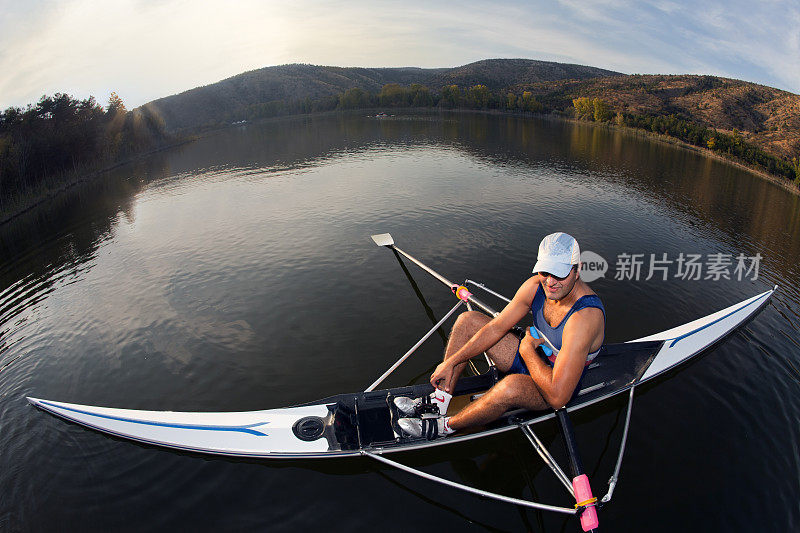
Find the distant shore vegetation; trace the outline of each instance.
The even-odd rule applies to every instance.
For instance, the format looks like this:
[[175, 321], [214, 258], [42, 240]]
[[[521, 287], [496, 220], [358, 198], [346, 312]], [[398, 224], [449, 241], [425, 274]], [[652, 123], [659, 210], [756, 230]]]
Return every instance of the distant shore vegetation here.
[[482, 83], [463, 87], [451, 83], [434, 90], [417, 82], [407, 85], [388, 83], [376, 93], [357, 87], [324, 97], [269, 101], [245, 106], [232, 113], [222, 113], [212, 122], [196, 128], [193, 132], [182, 132], [180, 138], [166, 132], [163, 119], [146, 105], [129, 112], [119, 97], [113, 92], [104, 108], [93, 97], [80, 101], [62, 93], [44, 97], [25, 108], [11, 107], [0, 114], [0, 222], [93, 173], [121, 161], [176, 143], [190, 134], [235, 124], [282, 116], [363, 109], [409, 109], [474, 110], [555, 115], [560, 117], [640, 130], [668, 136], [690, 145], [700, 147], [800, 186], [800, 157], [789, 159], [770, 154], [746, 141], [738, 131], [721, 131], [677, 114], [635, 114], [619, 111], [601, 97], [570, 97], [568, 93], [559, 91], [547, 93], [541, 101], [532, 91], [508, 89], [492, 90]]
[[457, 85], [445, 85], [438, 92], [420, 84], [411, 84], [407, 86], [394, 83], [384, 85], [380, 91], [376, 93], [359, 88], [351, 88], [339, 94], [316, 99], [308, 98], [293, 101], [277, 100], [259, 104], [250, 105], [225, 117], [225, 122], [230, 123], [244, 120], [251, 121], [279, 116], [327, 111], [387, 108], [486, 109], [535, 112], [542, 112], [544, 107], [530, 91], [523, 91], [519, 95], [509, 91], [491, 91], [484, 85], [478, 84], [463, 89]]
[[26, 108], [10, 107], [0, 114], [0, 222], [12, 211], [18, 211], [78, 180], [79, 176], [96, 171], [137, 154], [148, 152], [173, 140], [165, 131], [163, 120], [146, 110], [128, 111], [117, 93], [111, 93], [107, 106], [103, 107], [92, 97], [80, 101], [67, 94], [58, 93], [52, 96], [45, 95], [35, 104], [29, 104]]
[[394, 83], [385, 85], [377, 94], [360, 88], [351, 88], [337, 95], [319, 99], [308, 98], [296, 101], [277, 101], [250, 106], [236, 114], [228, 117], [228, 121], [253, 120], [292, 114], [326, 111], [385, 108], [422, 108], [459, 109], [556, 114], [563, 117], [642, 130], [675, 138], [685, 143], [705, 149], [784, 179], [800, 187], [800, 158], [796, 157], [788, 160], [772, 155], [746, 141], [737, 130], [727, 133], [673, 114], [665, 115], [642, 115], [619, 112], [601, 98], [578, 97], [572, 100], [572, 107], [565, 110], [546, 105], [530, 91], [491, 90], [480, 84], [462, 88], [457, 85], [445, 85], [437, 92], [420, 84], [401, 85]]
[[583, 120], [599, 122], [611, 122], [615, 125], [638, 129], [675, 138], [688, 144], [707, 149], [745, 163], [758, 169], [793, 182], [795, 186], [800, 186], [800, 160], [796, 157], [789, 161], [778, 158], [745, 141], [740, 133], [735, 129], [729, 134], [681, 118], [674, 114], [666, 115], [639, 115], [618, 112], [614, 115], [609, 105], [599, 98], [582, 97], [572, 100], [576, 117]]

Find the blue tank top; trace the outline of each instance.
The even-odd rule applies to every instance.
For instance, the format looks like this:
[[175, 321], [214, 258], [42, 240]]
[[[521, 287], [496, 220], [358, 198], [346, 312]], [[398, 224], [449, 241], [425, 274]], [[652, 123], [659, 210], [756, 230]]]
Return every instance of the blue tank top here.
[[[545, 319], [543, 313], [543, 309], [545, 301], [544, 290], [537, 286], [537, 291], [531, 305], [531, 309], [534, 325], [543, 337], [546, 344], [553, 350], [553, 355], [549, 358], [553, 363], [562, 346], [562, 336], [564, 327], [572, 314], [582, 309], [590, 307], [598, 308], [602, 311], [605, 321], [605, 311], [602, 303], [600, 299], [597, 295], [585, 295], [581, 297], [576, 301], [562, 320], [556, 327], [550, 326]], [[587, 355], [587, 363], [596, 357], [600, 349]]]

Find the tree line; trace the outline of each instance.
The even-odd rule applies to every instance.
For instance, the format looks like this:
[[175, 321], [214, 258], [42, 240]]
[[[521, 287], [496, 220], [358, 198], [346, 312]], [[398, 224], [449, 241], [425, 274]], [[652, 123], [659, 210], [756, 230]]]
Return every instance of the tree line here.
[[611, 107], [599, 98], [580, 97], [573, 100], [574, 113], [581, 119], [599, 122], [613, 121], [617, 125], [640, 129], [673, 137], [692, 145], [704, 148], [733, 157], [770, 173], [785, 178], [800, 186], [800, 160], [796, 157], [789, 161], [776, 157], [745, 141], [741, 133], [734, 129], [731, 134], [719, 132], [704, 125], [687, 120], [674, 114], [666, 115], [642, 115], [617, 112], [612, 118]]
[[720, 132], [678, 117], [673, 114], [668, 116], [648, 116], [624, 115], [621, 121], [624, 125], [643, 129], [671, 136], [693, 145], [707, 148], [715, 152], [729, 155], [776, 175], [800, 183], [800, 168], [796, 157], [790, 162], [771, 155], [759, 148], [745, 141], [742, 135], [735, 128], [731, 134]]
[[420, 84], [412, 84], [407, 87], [395, 83], [384, 85], [379, 93], [375, 94], [356, 88], [347, 90], [339, 96], [337, 109], [353, 109], [379, 107], [399, 108], [436, 107], [447, 109], [493, 109], [538, 112], [544, 107], [538, 102], [530, 91], [526, 91], [519, 95], [509, 91], [492, 91], [482, 84], [474, 85], [462, 90], [458, 85], [445, 85], [437, 93]]
[[544, 107], [529, 90], [518, 93], [511, 91], [493, 91], [481, 84], [471, 86], [463, 89], [456, 85], [444, 85], [439, 91], [435, 91], [426, 86], [417, 83], [407, 86], [394, 83], [384, 85], [379, 92], [372, 92], [359, 88], [351, 88], [337, 95], [314, 99], [309, 98], [291, 101], [277, 100], [248, 106], [225, 117], [225, 121], [252, 120], [302, 113], [310, 113], [324, 111], [382, 108], [425, 108], [460, 109], [491, 109], [511, 111], [542, 112]]
[[[164, 120], [146, 107], [128, 111], [119, 97], [113, 92], [105, 108], [92, 97], [80, 101], [67, 94], [58, 93], [52, 96], [44, 96], [35, 104], [25, 108], [11, 107], [0, 114], [0, 211], [9, 199], [51, 182], [62, 180], [164, 145], [177, 140], [165, 133]], [[611, 123], [671, 136], [690, 144], [724, 154], [800, 184], [800, 159], [788, 161], [769, 154], [747, 142], [737, 130], [728, 135], [676, 115], [640, 115], [616, 111], [603, 99], [583, 97], [573, 99], [571, 108], [563, 109], [564, 103], [552, 102], [544, 106], [531, 91], [492, 90], [481, 84], [462, 88], [457, 85], [445, 85], [437, 91], [420, 84], [402, 85], [394, 83], [385, 85], [377, 93], [354, 87], [338, 94], [323, 97], [292, 100], [274, 100], [244, 107], [207, 126], [213, 127], [239, 121], [328, 111], [379, 108], [422, 108], [496, 110], [510, 112], [553, 113], [570, 115], [582, 120]]]
[[0, 114], [0, 203], [65, 176], [91, 171], [113, 162], [162, 145], [168, 140], [163, 119], [146, 110], [127, 111], [122, 100], [116, 93], [112, 93], [105, 109], [92, 97], [80, 101], [62, 92], [51, 96], [44, 95], [35, 105], [29, 104], [26, 108], [10, 107]]
[[772, 155], [749, 143], [737, 131], [727, 134], [675, 115], [641, 115], [616, 111], [605, 101], [600, 98], [579, 97], [572, 100], [572, 108], [565, 110], [544, 105], [530, 91], [492, 90], [481, 84], [463, 88], [456, 85], [446, 85], [435, 91], [420, 84], [405, 86], [394, 83], [385, 85], [377, 93], [358, 88], [351, 88], [337, 95], [314, 100], [310, 99], [290, 102], [278, 100], [245, 108], [243, 118], [241, 112], [228, 117], [230, 121], [244, 119], [251, 120], [292, 114], [325, 111], [379, 108], [423, 108], [496, 110], [516, 112], [555, 113], [570, 115], [581, 120], [610, 123], [671, 136], [690, 144], [724, 154], [792, 181], [800, 187], [800, 158], [788, 161]]
[[[613, 122], [618, 125], [645, 130], [674, 137], [684, 142], [730, 156], [770, 173], [790, 180], [800, 187], [800, 157], [788, 161], [767, 153], [763, 150], [745, 141], [741, 134], [735, 130], [730, 135], [674, 115], [642, 115], [618, 112], [614, 113], [610, 105], [600, 98], [579, 97], [574, 99], [572, 111], [578, 119], [600, 122]], [[386, 84], [377, 95], [355, 88], [340, 94], [335, 109], [351, 109], [379, 107], [435, 107], [447, 109], [493, 109], [509, 111], [542, 112], [552, 112], [558, 110], [548, 109], [529, 91], [515, 92], [506, 90], [492, 91], [482, 84], [462, 89], [456, 85], [445, 85], [437, 93], [422, 85], [414, 84], [404, 87], [398, 84]]]

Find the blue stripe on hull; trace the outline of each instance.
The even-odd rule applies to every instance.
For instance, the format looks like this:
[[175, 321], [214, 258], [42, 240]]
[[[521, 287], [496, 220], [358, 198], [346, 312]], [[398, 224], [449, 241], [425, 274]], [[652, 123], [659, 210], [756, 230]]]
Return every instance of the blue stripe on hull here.
[[738, 308], [725, 315], [694, 330], [679, 336], [673, 339], [669, 346], [669, 348], [673, 346], [683, 339], [693, 335], [698, 332], [711, 326], [750, 306], [758, 300], [754, 300], [745, 304]]
[[206, 425], [176, 424], [139, 420], [100, 414], [60, 405], [46, 401], [40, 400], [39, 403], [54, 409], [64, 410], [95, 417], [124, 422], [144, 425], [182, 429], [197, 430], [238, 432], [260, 436], [268, 436], [268, 434], [251, 428], [268, 424], [270, 422], [261, 422], [253, 424], [238, 426], [222, 426]]

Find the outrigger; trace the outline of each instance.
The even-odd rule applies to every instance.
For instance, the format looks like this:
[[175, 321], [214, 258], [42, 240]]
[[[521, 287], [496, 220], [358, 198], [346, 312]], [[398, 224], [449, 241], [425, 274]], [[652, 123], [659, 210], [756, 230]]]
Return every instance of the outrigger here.
[[[520, 410], [505, 413], [500, 419], [477, 431], [429, 440], [404, 434], [397, 425], [399, 415], [392, 399], [399, 396], [418, 398], [429, 395], [434, 389], [429, 383], [379, 390], [375, 388], [413, 353], [461, 307], [476, 307], [494, 316], [499, 313], [475, 296], [469, 288], [479, 289], [501, 300], [510, 300], [479, 283], [468, 279], [462, 284], [455, 284], [395, 245], [390, 234], [372, 235], [374, 242], [405, 257], [451, 289], [459, 301], [419, 341], [363, 392], [337, 395], [293, 407], [245, 412], [191, 412], [147, 411], [80, 405], [28, 397], [30, 403], [57, 416], [111, 435], [149, 444], [199, 453], [241, 457], [293, 459], [364, 456], [428, 480], [484, 497], [530, 508], [580, 516], [584, 532], [598, 526], [596, 507], [610, 501], [617, 483], [628, 436], [635, 388], [706, 350], [751, 319], [767, 302], [777, 287], [704, 317], [662, 332], [628, 342], [604, 345], [600, 353], [584, 372], [580, 391], [563, 409], [533, 412]], [[429, 474], [386, 457], [392, 453], [461, 442], [512, 430], [520, 429], [575, 502], [571, 507], [550, 505], [489, 492]], [[592, 495], [588, 479], [583, 470], [568, 413], [627, 392], [628, 396], [625, 421], [616, 462], [606, 493], [599, 502]], [[533, 430], [534, 424], [557, 418], [569, 458], [571, 478], [564, 472]], [[492, 387], [499, 379], [499, 372], [486, 357], [489, 369], [482, 374], [460, 378], [453, 395], [468, 401]]]

